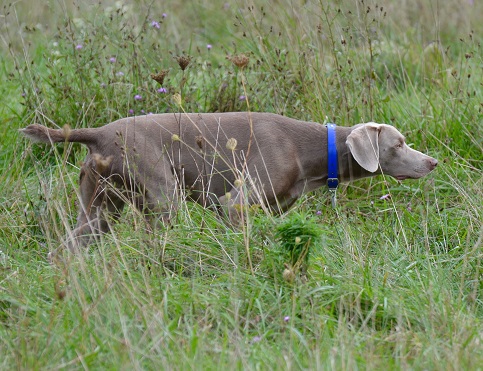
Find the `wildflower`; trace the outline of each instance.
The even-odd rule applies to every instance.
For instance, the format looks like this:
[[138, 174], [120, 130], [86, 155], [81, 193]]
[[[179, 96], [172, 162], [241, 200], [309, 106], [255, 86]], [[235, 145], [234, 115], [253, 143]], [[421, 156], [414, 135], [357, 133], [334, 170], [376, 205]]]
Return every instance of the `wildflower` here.
[[288, 322], [290, 319], [290, 317], [289, 316], [285, 316], [284, 318], [284, 322]]
[[130, 115], [133, 115], [134, 114], [134, 110], [133, 109], [129, 109], [129, 111], [128, 111]]
[[244, 95], [240, 95], [239, 98], [240, 101], [245, 101], [246, 100], [246, 96]]
[[164, 12], [162, 15], [162, 18], [166, 18], [167, 16], [166, 12], [165, 14]]
[[117, 76], [121, 77], [124, 76], [124, 73], [120, 71], [116, 73], [116, 77]]
[[145, 110], [143, 108], [140, 112], [143, 114], [145, 114]]
[[116, 58], [115, 57], [111, 57], [110, 59], [109, 57], [109, 62], [111, 63], [115, 63], [116, 62]]
[[316, 213], [316, 215], [321, 215], [322, 213], [319, 209]]
[[207, 44], [207, 46], [206, 46], [208, 50], [211, 50], [212, 49], [212, 45], [211, 44]]
[[75, 48], [77, 49], [75, 50], [80, 50], [84, 47], [83, 46], [82, 44], [77, 44]]
[[255, 336], [252, 340], [251, 342], [252, 344], [260, 342], [262, 339], [260, 336]]
[[152, 21], [151, 24], [152, 27], [158, 29], [160, 29], [160, 25], [159, 22], [155, 21]]
[[22, 97], [26, 97], [26, 93], [24, 92], [22, 92], [21, 95]]
[[380, 200], [385, 200], [390, 198], [391, 196], [390, 194], [386, 194], [382, 196], [381, 195]]
[[142, 96], [138, 94], [137, 93], [134, 97], [134, 101], [135, 100], [139, 101], [142, 100]]
[[166, 93], [168, 92], [166, 88], [162, 87], [156, 90], [158, 91], [156, 92], [161, 93]]

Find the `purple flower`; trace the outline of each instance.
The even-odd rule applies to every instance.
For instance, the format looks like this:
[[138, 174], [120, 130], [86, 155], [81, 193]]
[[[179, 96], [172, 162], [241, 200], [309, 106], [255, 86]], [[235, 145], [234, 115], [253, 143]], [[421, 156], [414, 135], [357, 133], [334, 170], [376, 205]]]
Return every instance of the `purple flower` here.
[[135, 100], [139, 101], [142, 100], [142, 96], [138, 94], [137, 93], [134, 97], [134, 101]]
[[109, 62], [111, 63], [115, 63], [116, 62], [116, 58], [115, 57], [111, 57], [110, 59], [109, 57]]
[[252, 340], [251, 342], [252, 344], [260, 342], [262, 339], [260, 336], [255, 336]]
[[246, 100], [246, 96], [242, 95], [240, 95], [239, 98], [240, 101], [242, 101]]
[[129, 109], [129, 114], [132, 115], [134, 114], [134, 110], [133, 109]]
[[159, 93], [167, 93], [167, 89], [163, 87], [160, 88], [156, 91]]
[[26, 95], [25, 91], [24, 93], [23, 91], [21, 94], [22, 97], [25, 97]]
[[120, 71], [115, 74], [120, 77], [124, 76], [124, 73]]
[[212, 45], [211, 44], [207, 44], [207, 46], [206, 46], [208, 50], [211, 50], [212, 49]]
[[167, 16], [166, 12], [165, 14], [164, 12], [162, 15], [162, 18], [166, 18]]
[[160, 25], [159, 22], [155, 21], [152, 21], [151, 24], [152, 27], [158, 29], [160, 29]]
[[322, 213], [319, 209], [316, 213], [316, 215], [321, 215]]
[[289, 316], [285, 316], [284, 318], [284, 322], [288, 322], [290, 319], [290, 317]]
[[83, 48], [83, 45], [81, 44], [77, 44], [75, 48], [77, 49], [75, 50], [79, 50]]
[[386, 194], [382, 196], [381, 195], [380, 200], [385, 200], [390, 198], [391, 196], [390, 194]]
[[143, 108], [140, 112], [143, 114], [145, 114], [145, 110]]

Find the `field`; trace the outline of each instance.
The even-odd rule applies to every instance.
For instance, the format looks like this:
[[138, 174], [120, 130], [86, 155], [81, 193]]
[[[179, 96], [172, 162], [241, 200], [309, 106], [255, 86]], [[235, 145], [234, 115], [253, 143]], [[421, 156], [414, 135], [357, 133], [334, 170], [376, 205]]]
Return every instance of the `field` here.
[[[0, 369], [288, 369], [393, 369], [482, 370], [483, 361], [483, 99], [482, 2], [469, 0], [387, 0], [309, 1], [295, 0], [253, 1], [81, 1], [41, 1], [3, 2], [0, 15]], [[35, 122], [52, 127], [99, 127], [118, 118], [152, 112], [213, 112], [246, 110], [271, 112], [322, 123], [330, 120], [344, 127], [371, 120], [395, 125], [407, 138], [411, 146], [440, 160], [438, 168], [425, 178], [401, 182], [381, 176], [341, 186], [336, 210], [331, 208], [328, 193], [324, 188], [303, 197], [285, 215], [274, 215], [255, 207], [244, 211], [245, 225], [235, 228], [209, 210], [184, 200], [170, 228], [152, 232], [134, 207], [127, 207], [112, 232], [65, 264], [50, 265], [46, 257], [75, 223], [79, 169], [87, 149], [71, 144], [52, 146], [29, 143], [17, 130]], [[290, 262], [290, 249], [302, 244], [308, 256]]]

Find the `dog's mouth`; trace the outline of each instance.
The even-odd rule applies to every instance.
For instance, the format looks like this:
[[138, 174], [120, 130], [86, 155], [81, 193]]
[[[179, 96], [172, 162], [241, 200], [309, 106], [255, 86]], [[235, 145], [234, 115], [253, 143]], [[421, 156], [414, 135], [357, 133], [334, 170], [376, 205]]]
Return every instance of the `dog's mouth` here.
[[402, 181], [408, 179], [418, 179], [424, 175], [425, 174], [419, 175], [419, 174], [415, 176], [403, 175], [395, 176], [393, 177], [399, 181]]

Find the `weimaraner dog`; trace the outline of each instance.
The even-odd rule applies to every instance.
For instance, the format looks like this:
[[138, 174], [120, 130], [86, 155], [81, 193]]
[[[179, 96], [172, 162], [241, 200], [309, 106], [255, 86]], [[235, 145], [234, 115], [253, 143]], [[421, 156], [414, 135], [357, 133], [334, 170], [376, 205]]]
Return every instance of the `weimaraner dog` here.
[[[130, 202], [143, 212], [147, 219], [168, 220], [170, 215], [176, 208], [182, 188], [189, 198], [205, 206], [212, 206], [224, 210], [234, 222], [240, 217], [241, 205], [259, 204], [277, 211], [286, 210], [304, 193], [327, 184], [328, 174], [328, 129], [323, 125], [312, 122], [305, 122], [274, 114], [240, 112], [236, 113], [170, 114], [156, 114], [124, 118], [99, 128], [77, 129], [52, 129], [36, 124], [22, 130], [23, 134], [35, 141], [48, 143], [61, 142], [78, 142], [87, 145], [89, 152], [80, 171], [80, 208], [76, 227], [65, 244], [71, 249], [88, 244], [91, 238], [109, 230], [108, 217], [118, 217], [125, 203]], [[336, 127], [336, 146], [338, 153], [338, 179], [343, 182], [380, 174], [389, 175], [399, 180], [421, 178], [437, 166], [437, 160], [408, 147], [402, 134], [391, 125], [368, 123], [348, 127]]]

